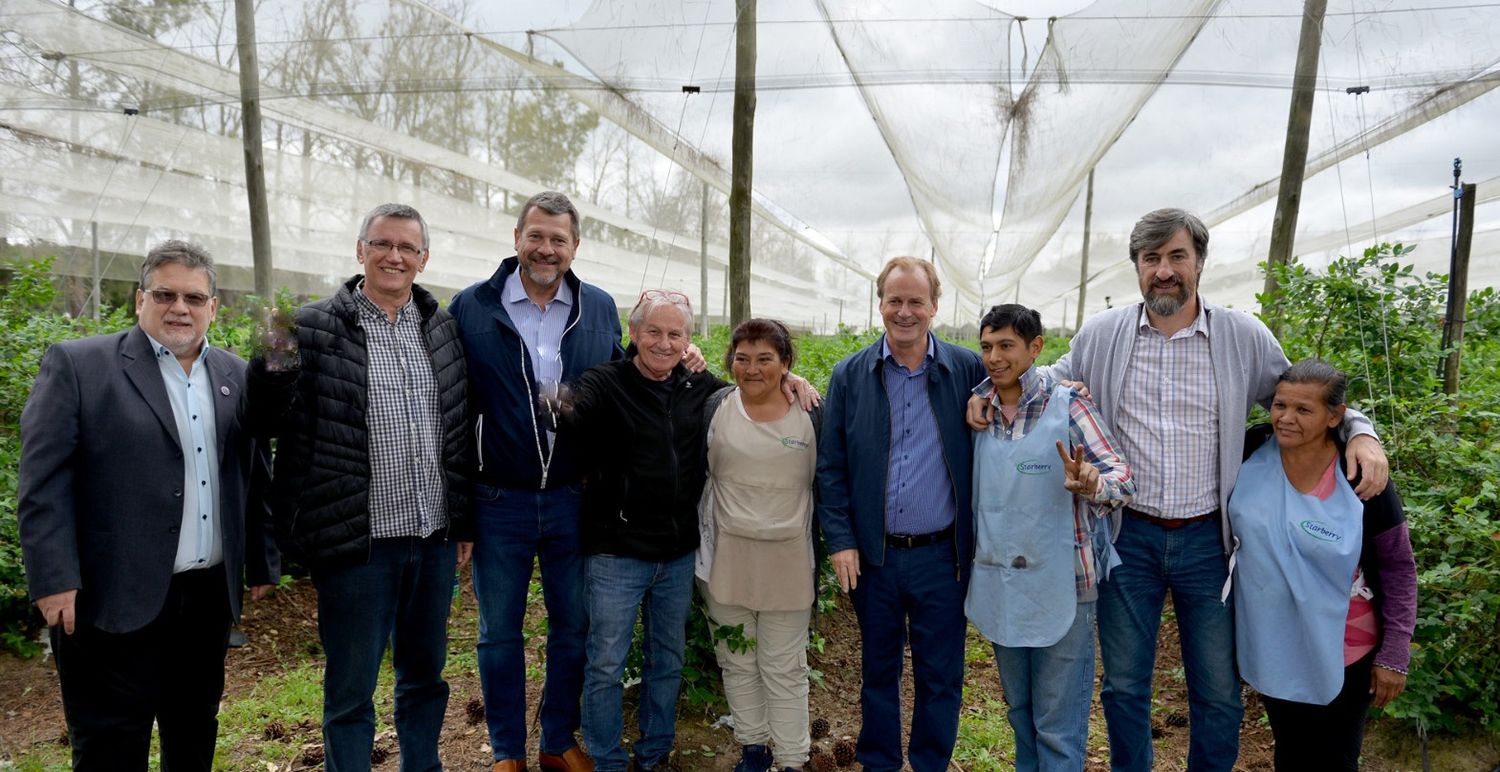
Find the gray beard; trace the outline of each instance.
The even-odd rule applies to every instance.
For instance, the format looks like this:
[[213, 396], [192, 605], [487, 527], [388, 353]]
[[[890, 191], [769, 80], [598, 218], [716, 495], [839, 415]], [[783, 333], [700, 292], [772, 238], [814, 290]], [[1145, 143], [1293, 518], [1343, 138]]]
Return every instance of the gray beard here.
[[1168, 295], [1152, 292], [1144, 298], [1147, 308], [1154, 314], [1165, 317], [1173, 316], [1185, 306], [1189, 298], [1186, 288], [1182, 287], [1181, 291], [1175, 295]]
[[550, 287], [559, 282], [562, 277], [562, 271], [556, 271], [549, 281], [544, 281], [537, 275], [537, 271], [528, 267], [523, 267], [523, 271], [527, 278], [535, 284], [544, 288]]

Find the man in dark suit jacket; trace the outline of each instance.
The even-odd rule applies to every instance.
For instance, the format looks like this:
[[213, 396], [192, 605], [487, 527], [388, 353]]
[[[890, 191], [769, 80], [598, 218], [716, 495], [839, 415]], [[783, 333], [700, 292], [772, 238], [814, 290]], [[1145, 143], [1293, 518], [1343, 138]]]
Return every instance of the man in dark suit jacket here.
[[75, 769], [146, 770], [153, 721], [160, 727], [162, 770], [208, 770], [212, 767], [228, 630], [239, 614], [245, 574], [260, 599], [279, 575], [279, 560], [270, 540], [269, 518], [258, 493], [268, 480], [265, 460], [239, 418], [246, 363], [232, 354], [207, 346], [204, 335], [217, 310], [214, 262], [200, 246], [170, 240], [152, 249], [143, 264], [135, 303], [139, 324], [125, 332], [59, 343], [49, 348], [22, 416], [18, 514], [29, 592], [48, 623], [59, 674]]

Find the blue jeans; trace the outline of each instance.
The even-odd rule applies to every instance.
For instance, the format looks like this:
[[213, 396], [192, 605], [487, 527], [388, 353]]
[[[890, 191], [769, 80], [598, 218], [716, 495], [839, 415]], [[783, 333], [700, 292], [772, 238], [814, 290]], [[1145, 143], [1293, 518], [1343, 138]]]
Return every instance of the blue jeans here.
[[947, 769], [957, 737], [961, 699], [967, 621], [963, 607], [968, 582], [956, 576], [954, 543], [950, 541], [909, 549], [886, 548], [884, 566], [873, 565], [861, 558], [859, 581], [851, 596], [862, 636], [862, 725], [857, 744], [857, 759], [868, 770], [883, 772], [902, 768], [900, 682], [909, 631], [914, 683], [914, 707], [907, 757], [914, 772], [941, 772]]
[[373, 695], [386, 645], [390, 642], [395, 675], [394, 721], [398, 737], [401, 772], [441, 770], [437, 744], [450, 690], [442, 675], [447, 649], [447, 624], [455, 583], [456, 545], [438, 534], [428, 538], [373, 539], [368, 563], [331, 569], [314, 567], [311, 575], [318, 594], [319, 634], [326, 654], [323, 731], [327, 772], [370, 769], [375, 723]]
[[541, 727], [540, 751], [559, 755], [576, 744], [575, 733], [579, 728], [587, 623], [584, 595], [584, 558], [580, 551], [578, 528], [582, 494], [570, 487], [547, 490], [506, 489], [480, 484], [476, 486], [476, 530], [473, 578], [480, 614], [478, 665], [494, 759], [526, 759], [526, 680], [522, 629], [533, 565], [539, 557], [547, 618], [546, 673], [538, 714]]
[[623, 685], [622, 679], [639, 610], [643, 628], [643, 666], [639, 715], [640, 740], [635, 745], [636, 762], [646, 768], [665, 760], [675, 741], [675, 714], [686, 640], [686, 624], [692, 598], [695, 552], [661, 563], [611, 555], [591, 555], [586, 558], [586, 590], [589, 622], [583, 704], [583, 736], [599, 772], [623, 772], [630, 758], [621, 746]]
[[1076, 772], [1084, 768], [1088, 726], [1094, 679], [1094, 632], [1095, 602], [1078, 603], [1073, 625], [1060, 641], [1048, 647], [994, 647], [998, 671], [1009, 708], [1008, 719], [1015, 733], [1016, 767], [1018, 771]]
[[1212, 518], [1172, 530], [1126, 516], [1115, 545], [1122, 562], [1100, 586], [1098, 609], [1100, 648], [1104, 674], [1101, 696], [1108, 730], [1113, 770], [1151, 770], [1152, 762], [1150, 714], [1157, 639], [1166, 591], [1171, 590], [1188, 689], [1190, 737], [1188, 770], [1231, 770], [1237, 757], [1243, 707], [1235, 659], [1232, 606], [1219, 600], [1227, 574], [1227, 561], [1222, 548], [1219, 523]]

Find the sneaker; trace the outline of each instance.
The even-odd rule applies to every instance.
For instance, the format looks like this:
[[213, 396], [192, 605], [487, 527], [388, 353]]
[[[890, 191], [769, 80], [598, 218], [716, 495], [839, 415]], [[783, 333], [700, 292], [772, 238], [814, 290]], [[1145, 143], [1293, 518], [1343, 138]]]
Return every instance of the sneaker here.
[[734, 772], [770, 772], [773, 760], [770, 750], [766, 745], [759, 744], [743, 745], [741, 761], [734, 768]]

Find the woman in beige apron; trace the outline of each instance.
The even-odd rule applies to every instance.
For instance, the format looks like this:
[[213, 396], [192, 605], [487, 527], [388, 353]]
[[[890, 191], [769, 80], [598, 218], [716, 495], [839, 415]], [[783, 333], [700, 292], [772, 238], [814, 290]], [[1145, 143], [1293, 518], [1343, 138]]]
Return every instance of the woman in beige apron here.
[[790, 332], [780, 322], [753, 318], [735, 328], [725, 360], [737, 384], [713, 394], [705, 408], [708, 479], [700, 509], [701, 538], [695, 574], [713, 624], [723, 627], [743, 626], [743, 634], [718, 641], [717, 655], [737, 738], [744, 751], [735, 772], [766, 772], [772, 767], [799, 771], [807, 761], [809, 749], [807, 642], [815, 591], [812, 518], [818, 408], [808, 412], [785, 398], [780, 385], [794, 359]]

